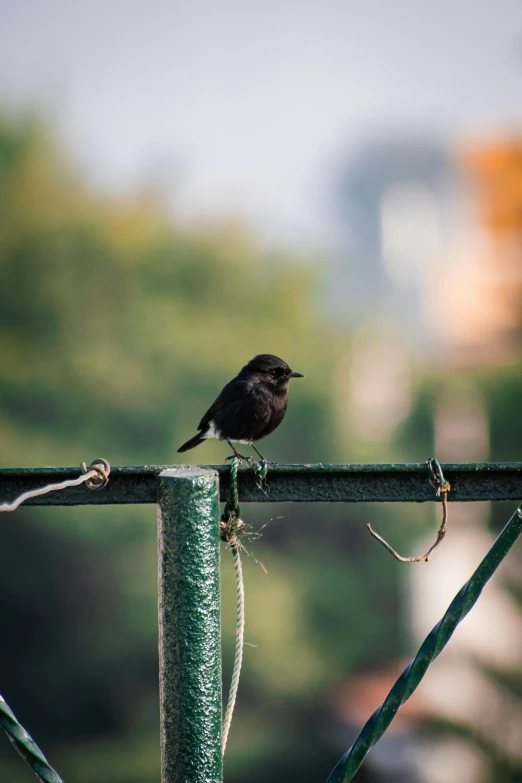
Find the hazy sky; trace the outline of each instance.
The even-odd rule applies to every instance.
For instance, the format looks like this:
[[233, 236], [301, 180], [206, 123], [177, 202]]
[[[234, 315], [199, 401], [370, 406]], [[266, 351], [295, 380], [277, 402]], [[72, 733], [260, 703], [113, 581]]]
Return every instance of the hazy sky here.
[[337, 0], [119, 0], [0, 0], [0, 103], [38, 105], [51, 116], [94, 179], [116, 188], [148, 178], [159, 180], [175, 193], [178, 206], [186, 215], [242, 214], [268, 235], [283, 238], [327, 236], [326, 198], [337, 164], [370, 135], [419, 131], [450, 140], [471, 133], [522, 129], [522, 2], [518, 0]]

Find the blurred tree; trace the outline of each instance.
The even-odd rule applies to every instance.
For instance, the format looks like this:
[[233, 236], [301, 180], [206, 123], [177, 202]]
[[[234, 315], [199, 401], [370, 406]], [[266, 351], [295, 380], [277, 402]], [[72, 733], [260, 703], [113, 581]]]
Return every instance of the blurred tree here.
[[[86, 187], [37, 119], [4, 117], [0, 122], [0, 432], [3, 466], [68, 465], [104, 455], [113, 464], [169, 463], [221, 386], [256, 352], [275, 352], [305, 374], [307, 380], [293, 388], [286, 421], [265, 446], [269, 458], [300, 461], [347, 459], [346, 440], [337, 436], [331, 397], [337, 354], [347, 351], [342, 336], [331, 332], [321, 319], [316, 296], [317, 271], [307, 259], [264, 252], [240, 227], [187, 227], [174, 223], [159, 200], [147, 196], [101, 198]], [[0, 647], [0, 690], [67, 780], [147, 783], [158, 779], [156, 548], [153, 509], [60, 509], [22, 510], [4, 526], [0, 560], [5, 586], [0, 615], [9, 640]], [[251, 561], [247, 564], [248, 640], [261, 646], [247, 652], [238, 709], [243, 718], [233, 728], [227, 760], [228, 780], [238, 780], [258, 764], [289, 781], [288, 765], [302, 744], [301, 728], [315, 725], [318, 748], [313, 761], [327, 772], [337, 759], [340, 747], [321, 740], [323, 693], [353, 667], [382, 662], [398, 648], [397, 599], [391, 590], [391, 561], [366, 579], [370, 560], [380, 553], [359, 534], [361, 510], [329, 512], [321, 508], [285, 511], [285, 523], [274, 521], [254, 552], [269, 565], [268, 577]], [[233, 575], [224, 557], [224, 639], [227, 669], [234, 638]], [[0, 778], [15, 783], [33, 778], [7, 747], [0, 757]], [[211, 442], [187, 455], [197, 461], [221, 462], [228, 449]], [[296, 764], [294, 780], [316, 780], [313, 768]], [[265, 508], [247, 512], [253, 524], [267, 519]], [[328, 537], [336, 546], [336, 557], [323, 543]], [[276, 556], [269, 543], [278, 544], [284, 556]]]

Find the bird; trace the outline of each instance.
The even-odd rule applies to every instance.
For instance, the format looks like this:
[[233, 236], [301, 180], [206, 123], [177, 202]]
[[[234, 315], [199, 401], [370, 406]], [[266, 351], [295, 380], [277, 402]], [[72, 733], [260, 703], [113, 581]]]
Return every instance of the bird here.
[[179, 448], [177, 453], [182, 453], [194, 448], [209, 438], [225, 440], [234, 452], [227, 459], [237, 458], [252, 461], [253, 457], [246, 457], [239, 453], [233, 445], [232, 441], [250, 446], [265, 463], [266, 460], [254, 445], [254, 441], [258, 441], [271, 433], [281, 424], [286, 411], [288, 399], [288, 388], [290, 379], [304, 377], [301, 373], [292, 371], [288, 364], [273, 354], [259, 354], [249, 361], [231, 381], [226, 385], [200, 421], [197, 434]]

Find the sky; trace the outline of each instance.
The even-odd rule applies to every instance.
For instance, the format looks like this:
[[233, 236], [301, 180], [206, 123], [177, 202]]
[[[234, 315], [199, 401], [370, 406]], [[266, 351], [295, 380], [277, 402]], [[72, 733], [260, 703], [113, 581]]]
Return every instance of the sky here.
[[463, 138], [522, 130], [522, 0], [367, 0], [363, 3], [350, 0], [143, 0], [0, 0], [0, 106], [42, 109], [94, 182], [110, 189], [154, 183], [169, 192], [176, 212], [189, 219], [241, 216], [263, 235], [282, 241], [327, 241], [330, 229], [332, 188], [341, 167], [366, 139], [419, 133], [452, 144]]

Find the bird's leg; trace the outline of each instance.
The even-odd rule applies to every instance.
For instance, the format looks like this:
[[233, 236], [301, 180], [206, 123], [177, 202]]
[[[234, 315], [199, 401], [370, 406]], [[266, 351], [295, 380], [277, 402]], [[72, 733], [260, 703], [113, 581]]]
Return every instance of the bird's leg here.
[[260, 458], [262, 462], [268, 462], [254, 445], [253, 443], [250, 443], [250, 447], [255, 451]]
[[252, 462], [253, 458], [249, 456], [245, 456], [240, 454], [235, 448], [232, 444], [230, 440], [226, 439], [228, 440], [226, 441], [234, 453], [226, 458], [226, 461], [236, 458], [240, 460], [245, 460], [248, 462]]

